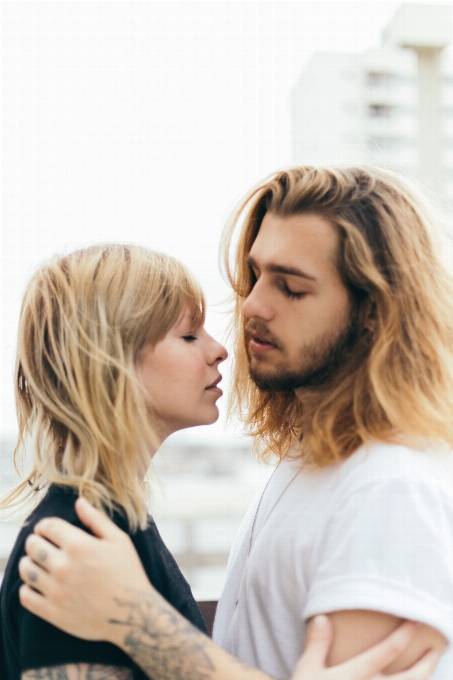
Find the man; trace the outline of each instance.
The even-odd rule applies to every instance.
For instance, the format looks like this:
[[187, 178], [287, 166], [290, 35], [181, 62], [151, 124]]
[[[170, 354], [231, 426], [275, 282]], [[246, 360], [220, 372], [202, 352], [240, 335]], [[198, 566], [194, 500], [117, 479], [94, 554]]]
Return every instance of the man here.
[[[335, 640], [329, 659], [335, 664], [362, 650], [395, 625], [395, 616], [416, 618], [432, 625], [419, 633], [421, 654], [424, 642], [453, 637], [448, 622], [453, 611], [452, 454], [431, 452], [428, 442], [441, 439], [452, 446], [452, 283], [437, 259], [421, 205], [397, 179], [378, 170], [294, 168], [262, 184], [248, 197], [235, 218], [244, 220], [231, 284], [236, 292], [236, 334], [234, 403], [258, 441], [264, 442], [282, 460], [257, 506], [251, 510], [234, 548], [225, 589], [217, 613], [213, 639], [238, 657], [278, 677], [287, 677], [297, 658], [306, 620], [315, 614], [334, 612]], [[413, 656], [409, 655], [393, 666], [398, 671]], [[426, 524], [427, 512], [436, 530]], [[443, 547], [437, 557], [435, 544]]]
[[[388, 672], [406, 669], [431, 647], [439, 649], [453, 638], [453, 549], [451, 533], [453, 518], [452, 461], [453, 429], [452, 284], [435, 253], [422, 206], [394, 176], [375, 170], [355, 169], [341, 170], [301, 167], [279, 173], [249, 194], [238, 210], [229, 233], [242, 221], [234, 272], [227, 268], [236, 296], [236, 342], [233, 407], [239, 409], [256, 441], [278, 456], [280, 463], [256, 505], [248, 512], [231, 555], [225, 590], [218, 607], [213, 639], [241, 660], [279, 678], [288, 677], [294, 668], [314, 614], [330, 613], [335, 633], [327, 664], [340, 664], [383, 638], [404, 617], [424, 623], [405, 652], [387, 668]], [[447, 650], [433, 677], [449, 679], [453, 653]]]

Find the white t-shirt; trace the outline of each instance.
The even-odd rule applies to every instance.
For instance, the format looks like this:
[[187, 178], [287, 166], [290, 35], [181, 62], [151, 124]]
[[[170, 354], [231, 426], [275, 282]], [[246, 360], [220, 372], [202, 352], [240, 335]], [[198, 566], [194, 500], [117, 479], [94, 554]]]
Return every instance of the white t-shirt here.
[[[453, 642], [453, 452], [418, 451], [403, 446], [376, 443], [362, 448], [340, 465], [311, 472], [301, 470], [299, 461], [285, 459], [275, 471], [263, 493], [256, 498], [243, 521], [230, 556], [225, 587], [218, 606], [213, 635], [215, 642], [244, 662], [256, 667], [279, 679], [289, 678], [304, 647], [306, 621], [315, 614], [348, 609], [376, 610], [430, 624]], [[449, 645], [432, 679], [452, 680], [453, 645]]]

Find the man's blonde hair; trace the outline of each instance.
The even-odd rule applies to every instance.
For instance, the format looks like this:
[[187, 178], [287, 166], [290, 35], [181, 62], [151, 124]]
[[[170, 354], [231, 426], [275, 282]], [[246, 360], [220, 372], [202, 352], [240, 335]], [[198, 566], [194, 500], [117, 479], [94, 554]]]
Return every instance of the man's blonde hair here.
[[0, 503], [1, 509], [38, 495], [37, 490], [51, 483], [72, 487], [96, 505], [110, 512], [122, 509], [132, 529], [146, 526], [146, 495], [137, 470], [150, 463], [149, 448], [157, 442], [147, 406], [144, 389], [136, 373], [136, 364], [140, 349], [146, 344], [153, 346], [163, 338], [188, 306], [196, 326], [204, 321], [205, 303], [200, 286], [186, 268], [172, 257], [136, 245], [104, 244], [86, 248], [61, 257], [57, 256], [39, 268], [27, 286], [22, 305], [19, 326], [15, 386], [20, 437], [15, 452], [15, 460], [27, 437], [31, 439], [33, 469]]
[[[362, 328], [359, 356], [349, 363], [331, 388], [320, 395], [314, 412], [312, 433], [307, 439], [309, 455], [315, 466], [320, 467], [346, 458], [363, 443], [375, 439], [387, 440], [403, 435], [415, 442], [427, 439], [453, 444], [453, 281], [437, 254], [427, 210], [411, 189], [393, 174], [376, 168], [355, 167], [344, 169], [306, 166], [282, 171], [266, 179], [251, 191], [239, 205], [225, 231], [223, 243], [226, 272], [234, 291], [236, 307], [233, 329], [235, 340], [233, 386], [229, 409], [239, 410], [250, 434], [265, 446], [263, 458], [271, 451], [281, 458], [301, 433], [302, 405], [293, 393], [261, 391], [250, 379], [248, 349], [242, 307], [255, 282], [254, 274], [246, 260], [267, 211], [283, 218], [300, 214], [315, 214], [328, 220], [338, 231], [338, 268], [358, 312], [366, 303], [372, 311], [375, 327], [372, 335]], [[232, 260], [232, 241], [239, 222], [242, 226]]]

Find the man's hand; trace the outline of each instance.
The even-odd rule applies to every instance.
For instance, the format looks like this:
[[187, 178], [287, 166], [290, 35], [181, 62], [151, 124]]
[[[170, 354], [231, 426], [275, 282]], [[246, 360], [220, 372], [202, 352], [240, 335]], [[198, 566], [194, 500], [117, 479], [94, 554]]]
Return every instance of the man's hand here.
[[[34, 534], [28, 537], [26, 544], [27, 556], [20, 561], [19, 570], [24, 583], [19, 592], [20, 600], [24, 607], [72, 635], [91, 640], [105, 640], [118, 645], [154, 680], [205, 678], [209, 680], [236, 680], [241, 677], [253, 680], [271, 680], [265, 673], [247, 667], [222, 650], [175, 611], [155, 590], [149, 582], [129, 537], [101, 512], [92, 507], [84, 498], [76, 500], [76, 510], [80, 520], [93, 531], [94, 537], [58, 518], [46, 518], [36, 525]], [[419, 627], [407, 621], [382, 642], [367, 651], [340, 665], [328, 668], [326, 659], [333, 639], [333, 628], [327, 617], [317, 617], [310, 626], [306, 649], [297, 667], [293, 680], [380, 680], [382, 670], [401, 654], [416, 635]], [[410, 670], [390, 676], [394, 680], [428, 680], [439, 658], [439, 653], [429, 653]]]

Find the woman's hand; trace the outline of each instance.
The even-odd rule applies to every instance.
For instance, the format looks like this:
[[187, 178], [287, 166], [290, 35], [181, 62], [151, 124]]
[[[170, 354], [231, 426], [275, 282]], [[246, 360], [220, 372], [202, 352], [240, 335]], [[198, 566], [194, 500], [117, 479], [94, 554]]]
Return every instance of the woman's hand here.
[[437, 652], [431, 650], [409, 670], [391, 675], [380, 673], [392, 662], [399, 657], [413, 639], [419, 626], [412, 622], [406, 622], [400, 626], [384, 640], [363, 653], [342, 664], [326, 669], [326, 660], [333, 638], [333, 628], [327, 616], [316, 616], [309, 631], [304, 653], [300, 659], [291, 680], [386, 680], [429, 680], [436, 667], [441, 655]]
[[[124, 602], [145, 604], [150, 615], [151, 627], [147, 632], [155, 641], [159, 638], [157, 629], [161, 624], [168, 638], [168, 622], [171, 618], [174, 634], [181, 630], [181, 647], [185, 667], [190, 666], [191, 645], [199, 650], [202, 645], [204, 658], [212, 659], [212, 680], [237, 680], [238, 663], [195, 629], [185, 631], [190, 625], [167, 604], [150, 584], [129, 537], [102, 513], [94, 508], [84, 498], [76, 500], [76, 510], [80, 519], [93, 532], [94, 537], [58, 518], [46, 518], [36, 525], [34, 534], [29, 536], [26, 543], [27, 556], [20, 561], [19, 570], [24, 583], [19, 592], [20, 601], [25, 608], [72, 635], [90, 640], [106, 640], [118, 645], [126, 651], [124, 631]], [[316, 625], [311, 626], [305, 651], [298, 664], [292, 680], [377, 680], [384, 677], [380, 672], [401, 654], [416, 634], [417, 624], [406, 622], [383, 641], [366, 652], [339, 666], [326, 668], [326, 657], [334, 635], [328, 617], [316, 617]], [[430, 652], [410, 670], [390, 676], [394, 680], [428, 680], [439, 659], [439, 654]], [[152, 659], [149, 674], [159, 680], [159, 668]], [[259, 671], [249, 670], [250, 678], [263, 679], [269, 677]], [[159, 662], [164, 668], [166, 650], [159, 648]], [[176, 647], [171, 646], [168, 653], [175, 663]], [[134, 660], [148, 672], [148, 666], [135, 656]]]
[[76, 502], [76, 511], [82, 522], [92, 531], [96, 538], [59, 518], [45, 518], [35, 526], [35, 532], [27, 538], [25, 546], [27, 556], [22, 558], [19, 564], [19, 571], [24, 584], [18, 592], [22, 606], [69, 634], [88, 640], [106, 640], [114, 642], [116, 627], [110, 623], [118, 614], [118, 598], [129, 597], [131, 591], [154, 591], [128, 535], [122, 531], [103, 513], [97, 510], [84, 499], [80, 497]]

